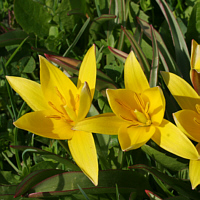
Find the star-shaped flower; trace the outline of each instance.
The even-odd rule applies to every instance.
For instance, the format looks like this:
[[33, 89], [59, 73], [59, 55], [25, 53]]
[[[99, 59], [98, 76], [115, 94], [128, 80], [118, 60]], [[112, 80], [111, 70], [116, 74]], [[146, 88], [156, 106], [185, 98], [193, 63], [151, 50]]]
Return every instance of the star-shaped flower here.
[[131, 52], [127, 58], [124, 69], [125, 89], [115, 89], [117, 90], [109, 89], [107, 91], [107, 95], [110, 106], [114, 113], [107, 113], [92, 117], [90, 117], [78, 122], [73, 128], [74, 130], [85, 131], [90, 131], [96, 133], [115, 135], [117, 135], [122, 149], [125, 151], [138, 148], [145, 144], [150, 139], [157, 143], [158, 145], [166, 150], [184, 158], [193, 159], [198, 159], [198, 152], [190, 140], [173, 124], [167, 120], [163, 119], [165, 110], [165, 98], [160, 88], [156, 87], [150, 88], [145, 75], [133, 52]]
[[27, 113], [13, 123], [18, 128], [26, 130], [38, 135], [49, 138], [61, 140], [68, 140], [68, 143], [71, 154], [77, 164], [81, 169], [96, 186], [98, 183], [98, 168], [97, 155], [94, 140], [91, 132], [79, 131], [72, 130], [77, 122], [83, 120], [86, 116], [90, 108], [95, 89], [96, 79], [96, 67], [95, 46], [93, 45], [86, 54], [80, 68], [77, 87], [74, 84], [63, 72], [48, 61], [44, 57], [40, 56], [40, 84], [24, 78], [8, 76], [6, 78], [11, 86], [24, 100], [32, 109], [34, 112]]

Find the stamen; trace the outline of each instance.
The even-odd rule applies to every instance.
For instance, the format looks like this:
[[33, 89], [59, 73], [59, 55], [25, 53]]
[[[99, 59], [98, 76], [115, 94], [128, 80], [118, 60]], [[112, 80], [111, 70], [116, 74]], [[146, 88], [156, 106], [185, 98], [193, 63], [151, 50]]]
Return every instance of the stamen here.
[[77, 115], [78, 113], [80, 100], [80, 96], [81, 95], [77, 94], [75, 99], [74, 102], [73, 110], [76, 112]]
[[124, 117], [121, 115], [119, 116], [125, 120], [130, 121], [132, 122], [132, 120]]
[[62, 119], [61, 118], [60, 116], [56, 115], [49, 115], [44, 117], [48, 118], [52, 118], [58, 120]]
[[126, 109], [129, 110], [131, 110], [131, 108], [123, 103], [118, 99], [115, 99], [115, 101]]
[[55, 110], [61, 114], [64, 114], [62, 112], [58, 110], [54, 104], [50, 101], [48, 101], [48, 104]]
[[200, 120], [196, 118], [194, 118], [194, 120], [199, 126], [200, 124]]
[[147, 119], [148, 120], [150, 120], [150, 118], [148, 114], [149, 110], [149, 102], [146, 103], [146, 106], [141, 96], [139, 95], [141, 94], [134, 93], [134, 98], [136, 101], [142, 112], [145, 116]]
[[140, 95], [136, 93], [134, 93], [134, 98], [137, 104], [140, 108], [143, 113], [145, 112], [144, 108], [145, 106], [144, 102]]
[[149, 111], [149, 102], [147, 102], [145, 108], [145, 113], [148, 113]]
[[200, 113], [200, 105], [198, 104], [195, 105], [195, 106], [198, 113], [199, 115]]
[[60, 92], [57, 87], [55, 87], [56, 91], [56, 93], [61, 100], [64, 106], [65, 104], [66, 106], [66, 100], [65, 99]]

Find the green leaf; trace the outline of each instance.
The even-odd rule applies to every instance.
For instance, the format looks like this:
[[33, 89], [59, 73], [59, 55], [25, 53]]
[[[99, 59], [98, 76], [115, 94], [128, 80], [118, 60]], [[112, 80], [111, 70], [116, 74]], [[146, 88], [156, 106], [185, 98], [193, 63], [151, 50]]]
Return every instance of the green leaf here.
[[57, 155], [47, 151], [42, 150], [38, 148], [26, 146], [11, 146], [12, 148], [17, 149], [23, 151], [28, 151], [32, 153], [37, 153], [41, 155], [45, 158], [49, 158], [59, 162], [65, 164], [66, 168], [66, 170], [80, 171], [79, 167], [74, 164], [68, 160]]
[[112, 20], [116, 18], [116, 15], [102, 14], [104, 15], [99, 16], [101, 17], [95, 18], [90, 27], [90, 32], [92, 35], [94, 40], [97, 40], [97, 36], [100, 34], [101, 34], [102, 31], [99, 30], [102, 28], [103, 23], [105, 23], [107, 21]]
[[113, 55], [115, 56], [124, 63], [125, 63], [126, 59], [128, 55], [128, 54], [121, 51], [112, 47], [108, 46], [108, 48]]
[[56, 23], [60, 25], [61, 29], [63, 26], [64, 28], [67, 32], [71, 32], [71, 31], [75, 26], [78, 21], [78, 20], [80, 17], [81, 16], [74, 15], [69, 15], [70, 11], [76, 11], [76, 13], [82, 14], [82, 16], [85, 16], [86, 12], [86, 1], [84, 0], [62, 0], [62, 1], [59, 6], [55, 13], [55, 15], [53, 19]]
[[0, 199], [2, 199], [2, 196], [1, 195], [7, 195], [5, 194], [10, 195], [12, 195], [12, 199], [13, 197], [17, 186], [13, 185], [15, 186], [10, 185], [2, 186], [1, 184], [0, 188]]
[[23, 194], [24, 194], [31, 188], [40, 182], [49, 177], [59, 174], [63, 173], [63, 170], [50, 169], [47, 169], [43, 170], [35, 171], [30, 174], [17, 186], [15, 194], [14, 198], [15, 197], [17, 197]]
[[199, 200], [199, 195], [198, 191], [192, 190], [191, 186], [192, 185], [188, 184], [182, 180], [171, 177], [161, 172], [160, 172], [154, 168], [153, 167], [149, 167], [145, 165], [135, 165], [131, 167], [128, 168], [139, 169], [141, 169], [145, 171], [146, 171], [162, 181], [163, 182], [175, 190], [181, 195], [185, 197], [183, 198], [187, 198], [195, 200]]
[[[20, 44], [24, 39], [28, 37], [28, 35], [25, 31], [21, 30], [13, 30], [15, 31], [10, 31], [0, 35], [0, 47], [2, 47], [10, 45]], [[28, 41], [29, 40], [34, 40], [34, 38], [33, 37], [29, 37]]]
[[131, 34], [127, 29], [122, 27], [122, 29], [129, 40], [133, 49], [134, 49], [135, 54], [136, 54], [140, 64], [143, 69], [144, 69], [147, 76], [148, 77], [149, 77], [150, 69], [149, 63], [148, 62], [144, 54], [141, 49], [141, 48], [137, 42]]
[[156, 195], [152, 192], [148, 190], [145, 190], [146, 194], [149, 196], [150, 200], [163, 200], [163, 199]]
[[42, 197], [49, 196], [66, 195], [75, 194], [79, 192], [78, 185], [82, 188], [84, 188], [84, 191], [88, 194], [95, 194], [112, 193], [116, 193], [116, 183], [118, 187], [119, 193], [129, 193], [133, 191], [137, 191], [141, 196], [145, 195], [144, 190], [150, 188], [148, 181], [142, 174], [136, 172], [124, 170], [110, 170], [106, 171], [99, 171], [99, 182], [98, 186], [94, 186], [90, 180], [81, 172], [68, 172], [56, 175], [50, 178], [44, 180], [28, 191], [28, 197]]
[[191, 44], [191, 40], [193, 39], [197, 41], [199, 44], [200, 42], [200, 37], [199, 39], [200, 31], [200, 2], [197, 2], [194, 6], [191, 14], [189, 20], [188, 24], [187, 31], [186, 35], [189, 46]]
[[15, 0], [14, 3], [14, 10], [15, 16], [17, 21], [27, 33], [33, 33], [40, 37], [43, 37], [48, 36], [49, 32], [49, 29], [51, 25], [49, 23], [52, 17], [51, 16], [48, 12], [43, 6], [43, 5], [35, 1], [31, 0], [25, 0], [27, 1], [21, 0]]
[[63, 55], [64, 56], [66, 56], [73, 48], [77, 43], [87, 27], [90, 21], [90, 18], [88, 18], [83, 25], [78, 33], [76, 37], [72, 43], [69, 47], [65, 52]]
[[152, 159], [158, 162], [163, 166], [168, 169], [172, 170], [173, 171], [178, 171], [188, 167], [188, 165], [187, 163], [183, 163], [183, 162], [177, 160], [179, 159], [168, 156], [164, 153], [153, 148], [147, 145], [144, 145], [141, 147], [142, 151], [143, 151], [149, 155]]
[[31, 56], [25, 66], [24, 65], [23, 73], [31, 73], [35, 70], [36, 64], [34, 58]]
[[152, 64], [151, 68], [150, 77], [149, 81], [150, 87], [156, 87], [157, 83], [158, 75], [159, 59], [159, 52], [157, 43], [154, 31], [151, 25], [151, 31], [152, 43], [153, 53]]
[[190, 58], [187, 46], [184, 39], [183, 35], [176, 20], [174, 15], [170, 9], [167, 4], [164, 0], [156, 0], [156, 1], [160, 7], [161, 11], [162, 11], [165, 18], [168, 24], [170, 29], [173, 42], [175, 48], [176, 58], [177, 65], [180, 67], [180, 70], [183, 75], [184, 79], [189, 82], [190, 80], [189, 76], [190, 64]]
[[[180, 70], [179, 69], [176, 64], [176, 63], [173, 59], [168, 50], [161, 36], [158, 31], [157, 31], [152, 27], [154, 30], [155, 35], [157, 42], [157, 43], [159, 50], [159, 55], [162, 63], [164, 67], [165, 71], [169, 71], [178, 75], [181, 76]], [[137, 18], [138, 21], [141, 27], [145, 34], [148, 38], [152, 39], [151, 36], [151, 28], [150, 24], [149, 24], [143, 20], [139, 18]]]

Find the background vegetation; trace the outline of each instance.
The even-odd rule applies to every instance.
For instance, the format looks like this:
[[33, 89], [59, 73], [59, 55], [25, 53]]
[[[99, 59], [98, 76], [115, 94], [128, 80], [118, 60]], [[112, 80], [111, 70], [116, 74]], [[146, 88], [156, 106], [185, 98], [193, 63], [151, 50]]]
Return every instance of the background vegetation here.
[[[23, 114], [31, 111], [19, 96], [12, 91], [5, 79], [5, 75], [20, 76], [39, 82], [39, 70], [38, 55], [57, 55], [75, 59], [72, 63], [68, 58], [61, 62], [60, 58], [50, 57], [53, 62], [64, 69], [72, 78], [77, 76], [79, 65], [86, 52], [92, 44], [96, 44], [96, 53], [98, 72], [97, 88], [92, 107], [88, 115], [94, 115], [111, 111], [105, 96], [105, 88], [123, 88], [123, 66], [128, 53], [133, 49], [139, 60], [149, 80], [151, 86], [160, 85], [164, 92], [167, 101], [165, 118], [173, 122], [172, 113], [180, 109], [164, 84], [159, 71], [170, 71], [179, 75], [189, 82], [191, 40], [195, 39], [200, 44], [200, 2], [195, 0], [91, 0], [0, 0], [0, 127], [0, 199], [24, 199], [32, 197], [34, 199], [96, 199], [100, 200], [113, 199], [129, 199], [133, 200], [148, 199], [171, 199], [175, 200], [194, 199], [200, 199], [198, 186], [195, 191], [191, 189], [188, 174], [188, 160], [184, 160], [164, 151], [151, 141], [139, 149], [122, 153], [116, 136], [111, 136], [94, 134], [99, 160], [99, 166], [100, 170], [98, 187], [94, 187], [84, 174], [79, 171], [68, 150], [63, 148], [58, 141], [40, 137], [14, 127], [12, 123]], [[71, 173], [62, 173], [67, 171], [74, 171]]]

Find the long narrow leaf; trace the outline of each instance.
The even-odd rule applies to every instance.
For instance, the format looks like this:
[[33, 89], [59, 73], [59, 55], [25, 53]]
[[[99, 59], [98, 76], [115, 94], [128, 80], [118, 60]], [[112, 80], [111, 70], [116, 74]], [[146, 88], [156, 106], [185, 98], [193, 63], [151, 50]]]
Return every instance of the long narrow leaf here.
[[148, 62], [141, 49], [139, 45], [134, 38], [129, 32], [126, 28], [121, 27], [125, 34], [129, 40], [133, 49], [134, 49], [135, 54], [136, 54], [139, 61], [147, 76], [148, 77], [149, 77], [150, 71], [150, 67]]
[[[181, 76], [180, 70], [179, 69], [176, 63], [170, 54], [161, 36], [157, 30], [156, 30], [152, 27], [154, 30], [155, 35], [157, 42], [157, 43], [159, 50], [159, 55], [162, 63], [164, 67], [165, 71], [169, 71], [178, 75]], [[151, 39], [151, 28], [150, 24], [149, 24], [143, 20], [139, 18], [137, 18], [137, 20], [146, 36]]]
[[54, 160], [59, 162], [65, 164], [67, 170], [79, 171], [80, 169], [74, 164], [68, 160], [57, 155], [52, 153], [38, 148], [26, 146], [11, 146], [12, 148], [22, 151], [29, 150], [30, 153], [37, 153], [41, 155], [42, 155], [42, 157], [54, 159]]
[[116, 193], [116, 183], [118, 186], [119, 193], [130, 193], [136, 191], [141, 194], [145, 195], [144, 190], [150, 188], [148, 181], [142, 174], [136, 172], [124, 170], [110, 170], [106, 171], [99, 171], [99, 182], [98, 186], [94, 186], [88, 178], [81, 172], [68, 172], [56, 175], [51, 177], [44, 180], [28, 191], [28, 197], [43, 197], [63, 195], [75, 194], [79, 192], [78, 185], [88, 194], [95, 194], [112, 193]]
[[150, 87], [155, 87], [157, 84], [158, 75], [159, 59], [159, 52], [157, 43], [154, 31], [151, 25], [151, 31], [152, 43], [153, 53], [152, 64], [151, 68], [150, 77], [149, 81]]
[[168, 23], [173, 41], [175, 49], [177, 65], [178, 65], [182, 74], [186, 81], [189, 81], [190, 60], [190, 58], [187, 46], [182, 33], [175, 17], [169, 7], [165, 1], [166, 0], [156, 0], [156, 1], [160, 7], [161, 11], [162, 11], [164, 16]]
[[145, 165], [135, 165], [131, 167], [129, 168], [131, 168], [144, 170], [148, 172], [160, 180], [174, 189], [179, 193], [185, 197], [190, 199], [199, 200], [199, 193], [197, 191], [193, 190], [192, 191], [191, 185], [186, 183], [179, 179], [177, 179], [173, 177], [171, 177], [159, 171], [154, 168], [149, 167]]
[[73, 42], [65, 52], [63, 55], [65, 57], [73, 48], [77, 43], [85, 30], [87, 27], [90, 21], [90, 19], [89, 17], [83, 25], [76, 37]]
[[126, 57], [127, 59], [128, 54], [125, 53], [120, 50], [116, 49], [112, 47], [108, 46], [108, 48], [113, 55], [115, 56], [124, 63], [125, 63]]
[[64, 170], [60, 170], [52, 169], [51, 170], [45, 169], [47, 170], [43, 170], [35, 171], [30, 174], [20, 183], [16, 189], [15, 195], [14, 196], [15, 198], [21, 195], [26, 193], [27, 191], [38, 183], [45, 179], [54, 175], [56, 175], [64, 172], [62, 171]]

